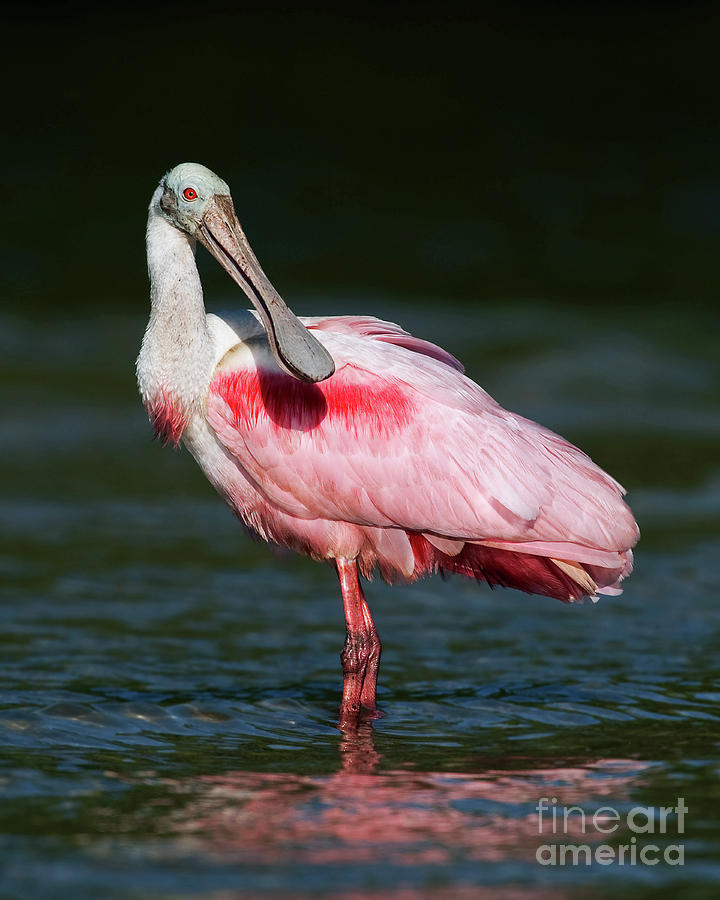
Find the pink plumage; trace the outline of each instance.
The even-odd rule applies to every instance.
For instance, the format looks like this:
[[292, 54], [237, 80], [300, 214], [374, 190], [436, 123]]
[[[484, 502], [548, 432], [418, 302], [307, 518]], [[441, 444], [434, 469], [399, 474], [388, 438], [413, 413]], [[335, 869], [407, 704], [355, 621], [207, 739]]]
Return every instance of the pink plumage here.
[[162, 386], [146, 405], [149, 419], [156, 436], [164, 446], [170, 445], [177, 446], [188, 423], [188, 415], [181, 405], [177, 403], [171, 393]]
[[440, 348], [412, 337], [398, 327], [372, 318], [339, 317], [305, 320], [335, 359], [336, 374], [319, 384], [303, 383], [280, 371], [269, 356], [259, 368], [246, 353], [240, 366], [231, 354], [216, 370], [207, 397], [207, 420], [257, 494], [257, 503], [235, 509], [240, 515], [267, 538], [320, 559], [356, 558], [367, 577], [377, 568], [389, 582], [408, 581], [441, 570], [568, 601], [615, 590], [631, 569], [631, 547], [637, 539], [637, 527], [622, 497], [623, 489], [579, 450], [549, 430], [505, 410], [460, 371], [460, 363]]
[[[137, 366], [139, 388], [157, 435], [166, 443], [184, 442], [214, 486], [247, 526], [261, 538], [335, 564], [340, 581], [347, 627], [341, 724], [352, 727], [362, 706], [374, 708], [380, 643], [358, 579], [358, 567], [367, 578], [377, 570], [388, 582], [410, 582], [435, 572], [448, 572], [567, 601], [620, 593], [620, 583], [632, 571], [632, 550], [639, 533], [621, 486], [574, 446], [540, 425], [507, 411], [464, 374], [462, 364], [442, 348], [410, 335], [399, 326], [363, 315], [297, 319], [275, 291], [255, 258], [234, 212], [227, 184], [203, 166], [185, 163], [168, 172], [153, 195], [148, 218], [147, 242], [152, 308]], [[199, 239], [249, 297], [258, 311], [224, 319], [206, 313], [193, 252]]]

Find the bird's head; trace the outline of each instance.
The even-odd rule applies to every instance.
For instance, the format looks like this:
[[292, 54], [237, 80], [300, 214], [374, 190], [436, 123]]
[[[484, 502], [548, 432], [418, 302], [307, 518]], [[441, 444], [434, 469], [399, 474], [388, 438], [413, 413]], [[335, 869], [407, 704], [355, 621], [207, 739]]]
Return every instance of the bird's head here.
[[309, 382], [318, 382], [330, 377], [334, 371], [334, 363], [329, 353], [290, 310], [267, 278], [252, 250], [235, 213], [228, 185], [210, 170], [197, 163], [183, 163], [174, 168], [163, 177], [152, 203], [158, 203], [160, 213], [175, 227], [201, 242], [243, 290], [257, 310], [263, 322], [273, 354], [281, 368], [298, 379]]
[[199, 231], [203, 221], [203, 217], [220, 198], [232, 208], [232, 201], [228, 185], [208, 168], [196, 163], [182, 163], [167, 173], [161, 183], [160, 208], [165, 217], [182, 230], [194, 237], [201, 238]]

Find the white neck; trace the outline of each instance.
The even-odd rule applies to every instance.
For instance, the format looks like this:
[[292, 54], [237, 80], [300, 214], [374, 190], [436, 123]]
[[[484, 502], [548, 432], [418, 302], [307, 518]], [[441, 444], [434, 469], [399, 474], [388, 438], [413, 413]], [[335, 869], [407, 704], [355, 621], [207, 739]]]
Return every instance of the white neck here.
[[212, 339], [208, 330], [201, 283], [194, 258], [195, 240], [177, 229], [164, 218], [159, 208], [159, 195], [157, 191], [150, 208], [147, 230], [147, 252], [150, 281], [151, 313], [137, 364], [138, 382], [143, 400], [148, 409], [165, 396], [188, 417], [204, 396], [211, 375], [214, 358]]

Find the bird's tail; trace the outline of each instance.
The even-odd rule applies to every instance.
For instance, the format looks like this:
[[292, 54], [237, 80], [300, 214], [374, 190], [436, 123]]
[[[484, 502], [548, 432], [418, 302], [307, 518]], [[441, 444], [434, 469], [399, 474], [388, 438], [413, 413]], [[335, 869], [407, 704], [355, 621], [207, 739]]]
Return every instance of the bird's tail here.
[[409, 534], [416, 563], [415, 573], [419, 576], [439, 572], [455, 573], [486, 582], [492, 587], [498, 586], [515, 588], [530, 593], [553, 597], [568, 603], [588, 598], [596, 601], [600, 595], [616, 595], [621, 593], [620, 583], [632, 570], [633, 555], [631, 550], [619, 552], [591, 551], [587, 554], [597, 559], [593, 563], [538, 553], [538, 548], [528, 545], [531, 553], [496, 546], [467, 542], [455, 554], [444, 552], [432, 543], [432, 536]]

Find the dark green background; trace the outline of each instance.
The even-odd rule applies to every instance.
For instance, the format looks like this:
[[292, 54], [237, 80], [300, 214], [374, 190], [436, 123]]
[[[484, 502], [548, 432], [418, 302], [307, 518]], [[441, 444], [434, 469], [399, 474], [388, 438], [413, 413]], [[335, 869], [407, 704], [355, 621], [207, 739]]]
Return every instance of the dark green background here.
[[604, 8], [540, 4], [459, 12], [451, 7], [353, 7], [351, 12], [313, 7], [298, 11], [242, 9], [230, 16], [176, 5], [132, 19], [121, 12], [70, 11], [10, 21], [3, 27], [4, 89], [2, 296], [33, 308], [120, 306], [142, 309], [145, 293], [142, 229], [148, 196], [165, 170], [184, 160], [200, 161], [219, 172], [232, 186], [238, 212], [266, 268], [282, 292], [376, 291], [492, 302], [509, 297], [541, 296], [608, 307], [637, 300], [704, 303], [715, 297], [719, 279], [720, 185], [717, 47], [720, 43], [720, 18], [711, 6]]

